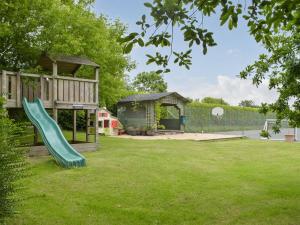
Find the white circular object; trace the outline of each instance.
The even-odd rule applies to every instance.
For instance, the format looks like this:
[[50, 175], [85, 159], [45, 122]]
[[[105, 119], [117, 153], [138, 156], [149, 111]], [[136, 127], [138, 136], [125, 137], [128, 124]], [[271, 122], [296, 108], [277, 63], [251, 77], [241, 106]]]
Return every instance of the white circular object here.
[[224, 109], [220, 107], [216, 107], [212, 109], [212, 115], [215, 116], [219, 117], [223, 115], [224, 113]]

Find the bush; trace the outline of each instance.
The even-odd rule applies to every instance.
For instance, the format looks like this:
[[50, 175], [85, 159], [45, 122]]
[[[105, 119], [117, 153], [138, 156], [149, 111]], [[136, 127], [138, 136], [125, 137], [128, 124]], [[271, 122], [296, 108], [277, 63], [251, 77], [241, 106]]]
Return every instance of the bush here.
[[[72, 110], [59, 110], [58, 113], [58, 122], [60, 126], [64, 129], [68, 130], [72, 130], [73, 128], [73, 114]], [[77, 113], [77, 128], [78, 130], [82, 130], [86, 129], [86, 123], [85, 112], [82, 110], [78, 110]]]
[[269, 139], [271, 137], [270, 133], [266, 130], [262, 130], [260, 133], [260, 135], [261, 137]]
[[0, 166], [0, 223], [4, 222], [5, 218], [11, 216], [14, 212], [14, 207], [17, 199], [14, 194], [20, 187], [17, 183], [17, 181], [25, 176], [26, 164], [24, 155], [25, 149], [19, 147], [19, 143], [18, 139], [22, 134], [23, 130], [22, 126], [17, 125], [12, 120], [8, 118], [6, 110], [3, 107], [4, 99], [0, 98], [0, 157], [1, 161]]
[[[230, 131], [253, 130], [261, 130], [267, 118], [275, 118], [275, 116], [272, 112], [265, 115], [259, 112], [259, 109], [246, 107], [232, 106], [213, 104], [208, 104], [196, 102], [192, 102], [185, 107], [185, 113], [187, 120], [185, 127], [185, 132], [207, 132]], [[224, 114], [220, 119], [212, 115], [212, 109], [216, 107], [222, 107], [224, 110]]]

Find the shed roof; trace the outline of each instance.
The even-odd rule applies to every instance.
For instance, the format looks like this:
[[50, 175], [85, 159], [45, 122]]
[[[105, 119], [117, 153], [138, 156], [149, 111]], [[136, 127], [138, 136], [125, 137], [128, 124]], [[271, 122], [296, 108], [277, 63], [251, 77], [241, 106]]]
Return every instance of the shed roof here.
[[125, 98], [122, 99], [117, 103], [139, 102], [144, 101], [155, 101], [167, 96], [171, 95], [175, 95], [176, 97], [181, 99], [185, 102], [189, 101], [188, 100], [176, 92], [164, 92], [162, 93], [157, 93], [145, 94], [141, 94], [131, 95]]
[[62, 73], [73, 74], [79, 69], [81, 65], [93, 66], [94, 67], [99, 67], [99, 65], [92, 61], [86, 58], [75, 56], [66, 56], [60, 55], [56, 56], [52, 56], [45, 54], [43, 54], [38, 61], [38, 65], [42, 66], [45, 69], [51, 71], [53, 62], [57, 62], [58, 73]]

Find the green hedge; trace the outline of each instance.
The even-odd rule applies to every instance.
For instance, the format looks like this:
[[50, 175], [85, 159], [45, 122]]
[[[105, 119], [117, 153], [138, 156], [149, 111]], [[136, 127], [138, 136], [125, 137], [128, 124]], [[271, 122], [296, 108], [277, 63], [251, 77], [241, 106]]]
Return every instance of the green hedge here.
[[[264, 115], [260, 113], [258, 108], [253, 108], [234, 106], [220, 105], [201, 103], [191, 103], [186, 106], [186, 110], [185, 114], [187, 118], [187, 121], [185, 129], [186, 132], [209, 132], [228, 131], [251, 130], [262, 130], [266, 118], [275, 118], [274, 114]], [[222, 107], [224, 110], [224, 114], [220, 120], [211, 114], [213, 107]]]

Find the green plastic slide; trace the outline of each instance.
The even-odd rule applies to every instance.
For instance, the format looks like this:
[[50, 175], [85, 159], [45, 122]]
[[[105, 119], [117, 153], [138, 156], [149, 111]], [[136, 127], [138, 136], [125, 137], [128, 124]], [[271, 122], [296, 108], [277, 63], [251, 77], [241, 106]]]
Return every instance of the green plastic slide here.
[[85, 158], [72, 147], [67, 141], [63, 135], [58, 125], [49, 115], [46, 111], [41, 100], [37, 98], [32, 102], [28, 102], [26, 98], [23, 98], [23, 106], [26, 114], [30, 120], [38, 130], [42, 137], [43, 141], [49, 152], [55, 159], [58, 163], [64, 167], [68, 168], [73, 167], [80, 167], [86, 165]]

